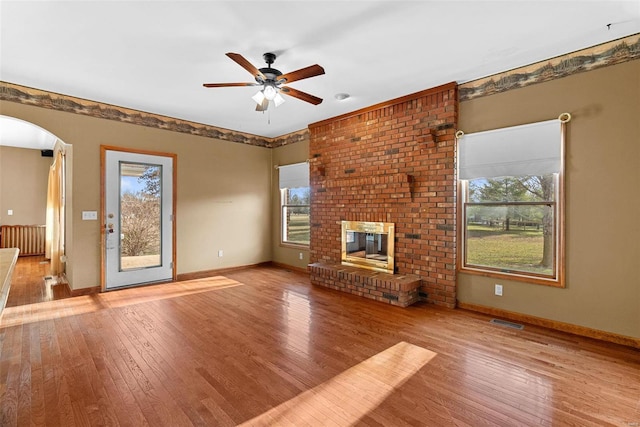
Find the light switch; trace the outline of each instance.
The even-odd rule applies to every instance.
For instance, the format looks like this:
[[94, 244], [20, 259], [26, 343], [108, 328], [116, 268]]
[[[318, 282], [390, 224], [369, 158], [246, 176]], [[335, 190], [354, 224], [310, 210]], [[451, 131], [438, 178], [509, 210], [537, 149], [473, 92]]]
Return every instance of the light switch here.
[[97, 220], [97, 211], [82, 211], [82, 220]]
[[14, 210], [10, 209], [7, 211], [7, 215], [9, 216], [12, 216], [13, 215], [13, 211]]

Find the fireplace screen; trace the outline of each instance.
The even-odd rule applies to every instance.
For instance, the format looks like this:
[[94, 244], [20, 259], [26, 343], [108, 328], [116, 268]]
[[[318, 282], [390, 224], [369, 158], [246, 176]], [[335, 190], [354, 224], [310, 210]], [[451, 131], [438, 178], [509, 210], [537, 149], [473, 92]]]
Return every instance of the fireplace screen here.
[[394, 223], [369, 222], [351, 221], [342, 221], [342, 264], [361, 267], [389, 273], [394, 273]]

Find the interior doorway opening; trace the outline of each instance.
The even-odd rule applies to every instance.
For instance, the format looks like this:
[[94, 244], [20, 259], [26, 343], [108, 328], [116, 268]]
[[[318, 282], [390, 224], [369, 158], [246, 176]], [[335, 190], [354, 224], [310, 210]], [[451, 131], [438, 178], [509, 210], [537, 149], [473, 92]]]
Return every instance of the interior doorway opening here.
[[[16, 301], [38, 302], [57, 298], [68, 293], [71, 285], [67, 279], [72, 268], [71, 261], [72, 210], [71, 205], [72, 183], [72, 146], [65, 143], [51, 132], [31, 122], [7, 115], [0, 115], [0, 227], [6, 231], [4, 240], [0, 235], [0, 246], [19, 248], [23, 259], [29, 258], [28, 262], [19, 262], [19, 264], [36, 264], [36, 268], [27, 269], [29, 273], [29, 287], [14, 290], [22, 295]], [[65, 292], [51, 288], [59, 284], [63, 285]]]

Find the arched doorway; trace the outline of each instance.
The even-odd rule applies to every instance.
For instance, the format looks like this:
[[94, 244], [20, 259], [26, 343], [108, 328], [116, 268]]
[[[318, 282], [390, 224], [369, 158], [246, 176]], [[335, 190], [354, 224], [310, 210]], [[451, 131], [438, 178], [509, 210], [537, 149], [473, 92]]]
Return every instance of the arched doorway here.
[[23, 255], [45, 256], [49, 267], [46, 278], [57, 284], [59, 278], [63, 279], [68, 268], [69, 250], [66, 243], [69, 239], [71, 221], [70, 202], [67, 196], [71, 194], [71, 146], [66, 144], [50, 132], [30, 122], [6, 115], [0, 115], [0, 198], [0, 225], [3, 234], [0, 238], [0, 246], [20, 248]]

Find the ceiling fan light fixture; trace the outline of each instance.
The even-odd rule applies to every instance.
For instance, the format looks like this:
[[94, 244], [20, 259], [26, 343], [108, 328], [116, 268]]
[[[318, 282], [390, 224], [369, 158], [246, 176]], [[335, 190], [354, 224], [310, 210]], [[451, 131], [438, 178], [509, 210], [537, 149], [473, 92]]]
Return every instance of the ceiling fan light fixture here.
[[252, 96], [252, 98], [257, 104], [261, 105], [263, 102], [265, 98], [265, 96], [262, 89], [256, 93], [256, 94]]
[[275, 107], [277, 107], [286, 101], [285, 100], [280, 94], [281, 93], [276, 93], [276, 94], [273, 100], [274, 101]]
[[277, 89], [271, 84], [265, 84], [263, 89], [264, 97], [270, 101], [274, 100], [276, 96], [278, 93]]

